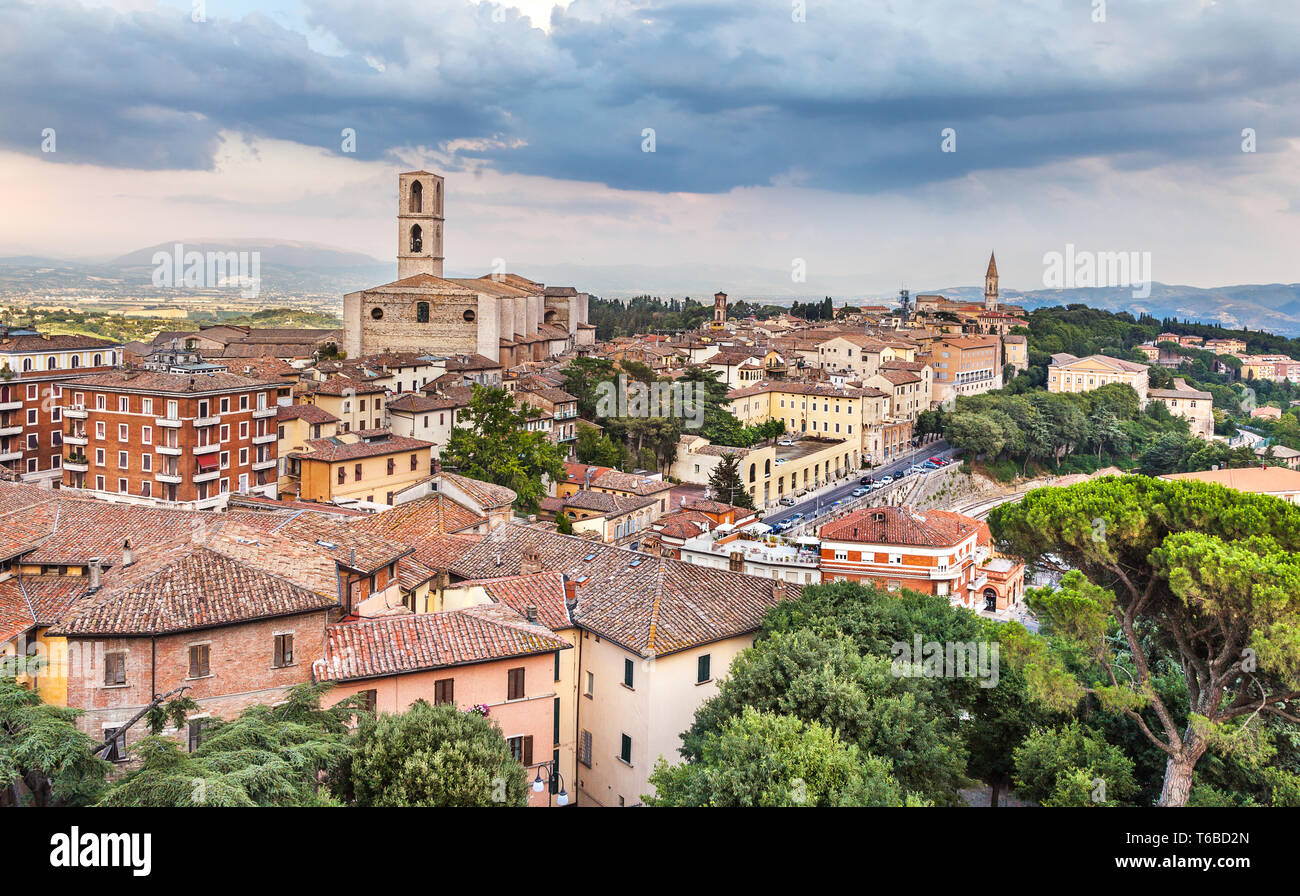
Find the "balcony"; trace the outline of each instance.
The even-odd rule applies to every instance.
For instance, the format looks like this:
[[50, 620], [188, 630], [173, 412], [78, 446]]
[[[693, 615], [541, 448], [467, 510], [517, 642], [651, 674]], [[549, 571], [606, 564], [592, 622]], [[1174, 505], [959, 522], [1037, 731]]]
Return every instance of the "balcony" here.
[[180, 484], [184, 481], [182, 476], [178, 473], [171, 473], [159, 471], [154, 474], [154, 478], [160, 482], [170, 484]]
[[255, 408], [252, 412], [252, 418], [257, 419], [268, 418], [275, 417], [278, 411], [277, 405], [265, 408]]
[[[66, 432], [63, 437], [65, 444], [85, 447], [88, 443], [88, 436], [85, 431], [77, 432]], [[4, 435], [4, 430], [0, 430], [0, 435]]]
[[184, 450], [180, 446], [160, 445], [155, 446], [155, 451], [159, 454], [170, 456], [181, 456]]
[[88, 458], [84, 455], [69, 455], [62, 463], [63, 469], [73, 472], [84, 473], [88, 471]]
[[987, 585], [988, 581], [987, 574], [982, 573], [966, 585], [969, 591], [978, 591]]
[[220, 415], [212, 415], [205, 417], [198, 417], [194, 418], [193, 423], [196, 428], [202, 427], [213, 426], [220, 424], [222, 419]]
[[[63, 416], [70, 419], [76, 419], [85, 420], [88, 416], [88, 409], [83, 405], [68, 406], [63, 408]], [[0, 404], [0, 410], [5, 410], [10, 408], [5, 404]], [[20, 408], [21, 403], [17, 404]]]
[[269, 434], [261, 435], [254, 435], [251, 439], [252, 444], [257, 445], [262, 445], [271, 443], [277, 441], [277, 435], [273, 433]]
[[194, 446], [193, 451], [194, 455], [201, 455], [210, 454], [219, 450], [221, 444], [214, 442], [206, 444]]
[[8, 436], [21, 435], [23, 432], [23, 425], [19, 424], [14, 425], [0, 425], [0, 436]]
[[254, 461], [251, 465], [252, 470], [257, 471], [265, 470], [275, 468], [277, 464], [277, 459], [273, 458], [268, 460]]
[[160, 427], [169, 428], [180, 428], [183, 424], [184, 421], [178, 418], [155, 418], [155, 424]]
[[192, 480], [197, 483], [202, 482], [207, 482], [216, 480], [221, 474], [221, 470], [213, 470], [205, 472], [198, 472], [193, 475]]

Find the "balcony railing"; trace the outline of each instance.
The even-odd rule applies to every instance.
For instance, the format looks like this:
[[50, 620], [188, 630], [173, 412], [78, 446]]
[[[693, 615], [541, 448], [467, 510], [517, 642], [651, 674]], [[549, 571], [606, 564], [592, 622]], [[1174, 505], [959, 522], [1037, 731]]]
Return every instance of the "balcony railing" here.
[[[87, 419], [88, 415], [88, 409], [83, 405], [72, 405], [63, 408], [63, 416], [72, 419]], [[0, 410], [5, 409], [6, 405], [0, 405]]]

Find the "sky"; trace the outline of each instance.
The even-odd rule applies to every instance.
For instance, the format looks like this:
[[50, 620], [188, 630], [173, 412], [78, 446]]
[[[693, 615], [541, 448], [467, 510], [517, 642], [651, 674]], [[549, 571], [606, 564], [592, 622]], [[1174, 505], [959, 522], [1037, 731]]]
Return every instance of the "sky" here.
[[[1153, 280], [1198, 286], [1297, 281], [1293, 249], [1300, 240], [1300, 4], [1271, 0], [642, 0], [522, 0], [506, 5], [468, 0], [0, 0], [0, 253], [101, 259], [177, 238], [275, 238], [319, 242], [391, 260], [396, 252], [396, 173], [422, 167], [447, 176], [445, 245], [449, 269], [488, 271], [496, 258], [524, 274], [529, 264], [642, 265], [709, 272], [698, 292], [719, 289], [718, 271], [762, 268], [783, 279], [802, 266], [811, 292], [824, 277], [867, 293], [979, 283], [993, 248], [1005, 287], [1043, 288], [1044, 254], [1066, 250], [1150, 252]], [[355, 152], [343, 147], [343, 130], [355, 131]]]

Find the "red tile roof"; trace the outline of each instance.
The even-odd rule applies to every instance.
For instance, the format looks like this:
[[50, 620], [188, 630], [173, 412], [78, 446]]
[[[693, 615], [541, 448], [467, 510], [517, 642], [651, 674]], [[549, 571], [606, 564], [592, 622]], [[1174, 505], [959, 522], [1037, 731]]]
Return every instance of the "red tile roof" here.
[[862, 509], [821, 527], [820, 539], [870, 544], [927, 547], [949, 547], [957, 545], [977, 530], [978, 520], [955, 512], [934, 510], [914, 512], [898, 507], [872, 507]]
[[484, 605], [457, 610], [397, 616], [333, 624], [326, 628], [326, 657], [313, 664], [313, 674], [317, 681], [340, 681], [361, 679], [545, 653], [573, 647], [541, 624], [529, 623], [508, 607], [500, 605]]

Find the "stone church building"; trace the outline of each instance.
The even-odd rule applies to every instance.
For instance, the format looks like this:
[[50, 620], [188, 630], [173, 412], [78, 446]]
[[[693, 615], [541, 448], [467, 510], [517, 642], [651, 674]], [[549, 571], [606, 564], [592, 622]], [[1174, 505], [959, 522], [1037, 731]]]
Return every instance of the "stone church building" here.
[[558, 355], [577, 345], [594, 344], [595, 328], [587, 322], [588, 295], [570, 287], [549, 287], [515, 274], [495, 273], [475, 278], [447, 278], [443, 277], [444, 178], [423, 170], [399, 174], [398, 219], [398, 281], [344, 295], [344, 350], [353, 358], [384, 352], [414, 352], [441, 355], [480, 355], [507, 367]]

